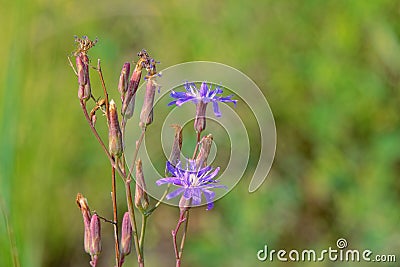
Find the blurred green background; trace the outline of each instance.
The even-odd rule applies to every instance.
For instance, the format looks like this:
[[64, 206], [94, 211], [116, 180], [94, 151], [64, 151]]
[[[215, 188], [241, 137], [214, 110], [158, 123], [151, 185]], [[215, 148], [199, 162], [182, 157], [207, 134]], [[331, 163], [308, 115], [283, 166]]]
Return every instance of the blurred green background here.
[[[193, 210], [183, 266], [283, 266], [288, 263], [258, 261], [255, 254], [266, 244], [272, 249], [322, 249], [334, 247], [338, 238], [346, 238], [351, 249], [370, 249], [376, 254], [395, 254], [400, 262], [400, 126], [399, 122], [400, 92], [400, 1], [182, 1], [78, 1], [2, 1], [0, 12], [1, 37], [0, 48], [0, 119], [0, 198], [14, 235], [21, 266], [88, 266], [89, 256], [83, 252], [83, 226], [80, 213], [74, 202], [77, 191], [84, 193], [93, 209], [111, 218], [109, 165], [82, 116], [77, 97], [77, 83], [66, 58], [75, 48], [73, 35], [99, 37], [99, 43], [91, 52], [91, 59], [101, 58], [106, 82], [113, 97], [118, 99], [116, 87], [122, 62], [135, 59], [136, 52], [145, 47], [161, 64], [160, 69], [185, 61], [206, 60], [221, 62], [243, 71], [259, 85], [268, 100], [275, 117], [278, 141], [275, 161], [266, 183], [255, 193], [249, 194], [247, 190], [251, 175], [257, 162], [258, 138], [253, 138], [252, 155], [246, 175], [233, 191], [217, 203], [214, 210], [207, 212], [202, 208]], [[170, 233], [176, 222], [177, 210], [165, 205], [150, 218], [146, 255], [148, 266], [175, 266]], [[0, 266], [12, 266], [10, 243], [3, 214], [0, 214]], [[112, 227], [103, 225], [103, 250], [99, 266], [113, 266]], [[297, 266], [354, 266], [354, 263], [324, 261], [317, 263], [291, 263]], [[94, 91], [101, 92], [94, 72], [92, 76]], [[127, 266], [135, 266], [134, 257], [130, 255]], [[123, 194], [121, 190], [118, 198], [124, 203]], [[371, 263], [362, 266], [376, 266], [380, 264]], [[399, 266], [389, 262], [383, 266]]]

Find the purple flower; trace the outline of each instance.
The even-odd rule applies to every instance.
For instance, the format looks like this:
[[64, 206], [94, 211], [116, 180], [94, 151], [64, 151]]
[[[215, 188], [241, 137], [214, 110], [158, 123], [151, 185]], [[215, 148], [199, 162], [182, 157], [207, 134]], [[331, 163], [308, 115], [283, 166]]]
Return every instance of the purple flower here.
[[218, 102], [233, 102], [236, 106], [237, 100], [231, 100], [233, 95], [228, 96], [224, 97], [220, 96], [224, 91], [218, 86], [213, 90], [211, 90], [211, 84], [208, 86], [206, 82], [202, 82], [200, 89], [201, 90], [197, 89], [196, 85], [193, 83], [186, 82], [184, 86], [187, 92], [178, 92], [172, 91], [170, 96], [176, 99], [176, 100], [169, 103], [168, 106], [175, 104], [175, 105], [180, 106], [186, 102], [191, 101], [197, 105], [201, 100], [205, 104], [212, 102], [213, 106], [214, 113], [217, 117], [221, 117], [221, 113], [219, 109]]
[[168, 170], [173, 176], [159, 179], [155, 182], [159, 186], [163, 184], [172, 184], [180, 187], [167, 195], [166, 198], [171, 199], [176, 197], [181, 194], [185, 200], [192, 200], [192, 205], [197, 206], [201, 204], [201, 196], [203, 193], [207, 203], [207, 211], [214, 207], [213, 200], [215, 197], [215, 193], [209, 189], [218, 188], [227, 188], [223, 185], [219, 185], [215, 177], [218, 173], [220, 169], [219, 167], [213, 170], [211, 166], [200, 169], [196, 167], [195, 161], [189, 159], [186, 169], [181, 169], [181, 162], [177, 163], [176, 168], [168, 160], [166, 166]]

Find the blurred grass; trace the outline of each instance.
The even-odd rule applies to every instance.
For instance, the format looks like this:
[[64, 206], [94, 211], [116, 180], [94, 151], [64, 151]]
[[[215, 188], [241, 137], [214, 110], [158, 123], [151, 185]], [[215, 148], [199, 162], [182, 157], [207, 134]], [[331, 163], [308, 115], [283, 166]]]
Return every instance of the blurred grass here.
[[[369, 249], [377, 253], [399, 254], [400, 146], [399, 108], [400, 104], [400, 25], [399, 21], [400, 3], [396, 1], [228, 1], [186, 1], [178, 0], [161, 2], [89, 1], [20, 1], [3, 1], [0, 11], [0, 23], [2, 31], [0, 77], [1, 90], [0, 189], [14, 232], [22, 266], [87, 266], [88, 256], [83, 254], [81, 217], [73, 201], [77, 192], [85, 193], [92, 207], [103, 214], [110, 215], [108, 165], [82, 117], [76, 97], [76, 81], [65, 57], [74, 49], [73, 35], [99, 36], [100, 42], [91, 52], [92, 59], [101, 58], [106, 82], [110, 90], [115, 88], [122, 63], [133, 59], [136, 52], [144, 47], [162, 63], [160, 68], [191, 60], [211, 60], [231, 65], [249, 75], [262, 89], [274, 113], [278, 136], [276, 159], [266, 183], [254, 194], [247, 194], [249, 178], [258, 159], [252, 156], [249, 171], [237, 188], [217, 203], [215, 211], [205, 213], [202, 208], [194, 211], [184, 260], [188, 266], [263, 266], [256, 258], [256, 252], [266, 244], [272, 248], [324, 248], [334, 245], [338, 237], [345, 237], [352, 248]], [[177, 210], [166, 207], [159, 210], [150, 221], [147, 256], [150, 266], [173, 266], [173, 255], [169, 233], [174, 224]], [[0, 266], [12, 266], [10, 251], [4, 220], [0, 220]], [[102, 254], [102, 267], [112, 263], [111, 249]], [[346, 266], [346, 263], [321, 262], [317, 266]], [[113, 243], [104, 241], [105, 252]], [[252, 143], [252, 149], [257, 151], [258, 143]], [[104, 233], [111, 232], [111, 227], [105, 226]], [[300, 266], [316, 266], [309, 262]], [[284, 266], [276, 261], [273, 266]], [[117, 98], [115, 90], [111, 95]]]

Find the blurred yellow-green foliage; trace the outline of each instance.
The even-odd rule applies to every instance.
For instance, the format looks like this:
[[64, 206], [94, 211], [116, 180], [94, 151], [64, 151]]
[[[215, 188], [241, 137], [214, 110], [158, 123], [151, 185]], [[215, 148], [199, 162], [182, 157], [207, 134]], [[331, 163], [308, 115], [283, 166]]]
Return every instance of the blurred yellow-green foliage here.
[[[275, 117], [278, 141], [275, 161], [266, 183], [253, 195], [246, 191], [257, 160], [258, 139], [253, 140], [251, 160], [246, 175], [235, 189], [216, 204], [216, 208], [209, 213], [197, 208], [193, 213], [183, 262], [185, 266], [284, 266], [279, 262], [259, 262], [255, 254], [266, 244], [272, 249], [322, 249], [334, 246], [339, 237], [346, 238], [352, 249], [371, 249], [374, 253], [395, 254], [400, 262], [400, 115], [400, 1], [375, 1], [224, 1], [87, 1], [16, 0], [2, 1], [0, 12], [1, 37], [0, 48], [0, 119], [0, 193], [15, 239], [21, 266], [88, 266], [89, 257], [83, 251], [81, 215], [74, 202], [75, 194], [82, 191], [89, 199], [90, 205], [107, 216], [111, 216], [109, 165], [83, 118], [78, 104], [76, 79], [66, 58], [74, 49], [73, 35], [99, 37], [99, 43], [91, 52], [92, 59], [101, 58], [106, 82], [113, 97], [118, 99], [116, 87], [122, 62], [134, 59], [137, 51], [145, 47], [161, 64], [160, 69], [185, 61], [206, 60], [221, 62], [243, 71], [257, 83], [267, 98]], [[146, 254], [148, 266], [174, 266], [170, 234], [176, 220], [177, 210], [165, 205], [150, 218]], [[0, 266], [12, 266], [10, 244], [3, 213], [0, 222]], [[104, 250], [100, 258], [100, 266], [112, 266], [112, 228], [106, 224], [103, 228]], [[317, 264], [302, 262], [294, 266], [354, 266], [350, 263], [325, 261]], [[127, 266], [135, 266], [134, 257], [130, 255]], [[124, 204], [122, 185], [118, 199]], [[97, 78], [93, 73], [94, 86], [99, 90]]]

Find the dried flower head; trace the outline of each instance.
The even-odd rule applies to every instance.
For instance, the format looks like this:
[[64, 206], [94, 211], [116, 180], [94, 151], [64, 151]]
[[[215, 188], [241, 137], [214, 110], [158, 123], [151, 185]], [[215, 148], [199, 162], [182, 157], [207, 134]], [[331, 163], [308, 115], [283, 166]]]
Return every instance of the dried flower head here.
[[220, 182], [214, 178], [218, 173], [220, 168], [218, 166], [214, 171], [210, 165], [202, 169], [197, 167], [195, 161], [188, 160], [186, 169], [181, 169], [181, 162], [174, 166], [167, 160], [167, 168], [172, 175], [171, 177], [162, 178], [156, 181], [157, 186], [164, 184], [171, 184], [179, 187], [177, 189], [166, 196], [167, 199], [171, 199], [176, 197], [181, 194], [185, 200], [191, 200], [191, 205], [197, 206], [201, 204], [201, 197], [203, 193], [207, 203], [207, 211], [213, 208], [213, 200], [215, 197], [215, 193], [210, 189], [221, 188], [226, 188], [226, 186], [217, 184]]
[[79, 36], [74, 36], [75, 40], [75, 41], [77, 44], [77, 48], [74, 54], [76, 56], [80, 54], [86, 54], [88, 50], [94, 46], [98, 41], [97, 37], [94, 41], [90, 40], [87, 36], [82, 36], [82, 38], [77, 37]]
[[200, 151], [196, 158], [196, 165], [200, 167], [201, 168], [203, 168], [207, 166], [207, 160], [211, 149], [212, 141], [213, 143], [213, 138], [211, 134], [206, 135], [208, 136], [204, 136], [200, 142]]

